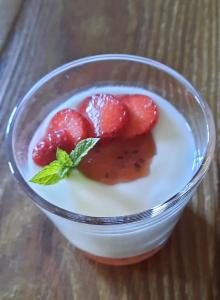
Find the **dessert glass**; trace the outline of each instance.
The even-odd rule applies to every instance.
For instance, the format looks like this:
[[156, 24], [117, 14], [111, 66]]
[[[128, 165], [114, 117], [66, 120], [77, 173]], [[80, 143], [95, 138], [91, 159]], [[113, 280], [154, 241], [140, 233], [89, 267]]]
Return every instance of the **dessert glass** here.
[[[120, 55], [101, 55], [84, 58], [66, 64], [51, 72], [36, 83], [13, 110], [7, 126], [7, 147], [9, 167], [16, 179], [35, 204], [44, 212], [60, 231], [73, 245], [81, 250], [88, 256], [98, 262], [115, 265], [125, 265], [139, 262], [153, 255], [166, 243], [184, 208], [192, 196], [208, 169], [213, 156], [215, 144], [215, 129], [212, 115], [206, 102], [196, 89], [182, 76], [171, 68], [156, 61], [142, 57], [118, 54]], [[161, 204], [142, 212], [129, 215], [110, 217], [96, 217], [74, 213], [56, 206], [39, 196], [28, 184], [24, 171], [27, 167], [28, 149], [32, 136], [40, 124], [51, 111], [60, 104], [67, 100], [76, 93], [95, 86], [107, 86], [117, 85], [141, 87], [153, 92], [166, 99], [182, 113], [192, 130], [195, 141], [195, 158], [192, 177], [190, 181], [175, 195]], [[181, 169], [178, 174], [181, 176]]]

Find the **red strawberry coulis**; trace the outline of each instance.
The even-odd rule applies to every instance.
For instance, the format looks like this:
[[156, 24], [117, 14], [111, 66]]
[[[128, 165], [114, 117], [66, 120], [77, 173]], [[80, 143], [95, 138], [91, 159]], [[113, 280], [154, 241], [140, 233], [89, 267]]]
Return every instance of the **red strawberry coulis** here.
[[92, 149], [82, 161], [79, 166], [79, 170], [86, 176], [91, 179], [107, 184], [114, 184], [122, 182], [126, 182], [146, 176], [149, 174], [150, 166], [151, 161], [156, 152], [154, 140], [151, 133], [146, 133], [131, 139], [123, 140], [119, 138], [103, 143], [100, 143]]

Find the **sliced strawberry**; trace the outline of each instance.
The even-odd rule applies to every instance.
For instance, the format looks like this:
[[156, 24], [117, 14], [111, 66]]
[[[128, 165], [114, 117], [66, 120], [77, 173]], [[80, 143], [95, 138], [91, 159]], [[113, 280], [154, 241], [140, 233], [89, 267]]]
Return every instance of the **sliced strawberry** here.
[[40, 140], [34, 148], [32, 153], [32, 157], [35, 163], [40, 166], [44, 166], [56, 159], [56, 152], [57, 148], [61, 148], [69, 153], [71, 152], [75, 145], [71, 136], [68, 131], [64, 130], [59, 130], [47, 134], [42, 140]]
[[90, 122], [92, 122], [96, 136], [104, 138], [116, 136], [119, 132], [124, 126], [127, 121], [127, 112], [125, 106], [114, 96], [110, 94], [97, 94], [92, 96], [85, 99], [80, 105], [79, 109], [82, 114], [87, 117]]
[[131, 138], [145, 133], [151, 129], [156, 123], [158, 119], [158, 110], [156, 105], [150, 97], [143, 95], [135, 94], [133, 95], [120, 95], [118, 98], [127, 108], [129, 118], [128, 122], [123, 129], [121, 133], [121, 137], [126, 138]]
[[72, 109], [68, 108], [66, 108], [56, 113], [54, 117], [51, 120], [48, 127], [47, 131], [48, 133], [56, 131], [65, 129], [69, 133], [72, 138], [75, 145], [81, 140], [86, 138], [89, 136], [90, 132], [88, 122], [80, 113]]

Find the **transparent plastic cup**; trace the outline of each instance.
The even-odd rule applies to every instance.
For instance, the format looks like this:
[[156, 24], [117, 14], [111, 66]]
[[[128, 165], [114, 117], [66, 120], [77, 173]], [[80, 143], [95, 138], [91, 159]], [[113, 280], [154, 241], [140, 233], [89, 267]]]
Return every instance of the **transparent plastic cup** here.
[[[206, 102], [195, 88], [182, 76], [172, 69], [158, 62], [142, 57], [127, 55], [99, 55], [71, 62], [53, 71], [37, 82], [14, 109], [9, 120], [7, 130], [7, 142], [9, 162], [9, 166], [13, 174], [24, 190], [32, 200], [52, 221], [66, 238], [76, 247], [80, 249], [89, 257], [99, 262], [114, 265], [123, 265], [136, 263], [145, 259], [157, 252], [166, 242], [184, 209], [184, 208], [192, 196], [208, 169], [213, 156], [215, 144], [215, 129], [212, 115]], [[108, 217], [96, 217], [78, 214], [61, 208], [52, 204], [39, 196], [28, 184], [24, 174], [27, 166], [28, 148], [32, 137], [39, 125], [54, 108], [68, 99], [75, 93], [96, 86], [107, 86], [120, 85], [141, 87], [153, 92], [166, 99], [180, 111], [187, 121], [192, 130], [196, 146], [194, 173], [192, 179], [176, 195], [159, 205], [148, 210], [131, 215]], [[178, 173], [181, 177], [181, 169]]]

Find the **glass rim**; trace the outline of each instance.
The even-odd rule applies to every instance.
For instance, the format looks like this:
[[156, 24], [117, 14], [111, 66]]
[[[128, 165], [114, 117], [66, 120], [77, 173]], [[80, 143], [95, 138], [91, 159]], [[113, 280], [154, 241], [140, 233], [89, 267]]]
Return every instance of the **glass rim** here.
[[[29, 195], [33, 202], [42, 208], [56, 215], [79, 223], [83, 223], [95, 225], [112, 225], [123, 224], [146, 220], [151, 221], [155, 220], [155, 217], [159, 217], [164, 212], [169, 213], [170, 209], [181, 203], [182, 196], [186, 195], [195, 187], [199, 184], [207, 171], [211, 162], [214, 153], [215, 143], [215, 127], [213, 117], [210, 109], [207, 103], [202, 96], [190, 82], [178, 72], [164, 64], [154, 60], [140, 56], [123, 54], [102, 54], [100, 55], [90, 56], [69, 62], [53, 70], [36, 82], [21, 100], [13, 109], [8, 122], [6, 130], [6, 140], [8, 161], [9, 167], [12, 173], [25, 192]], [[21, 109], [26, 103], [32, 95], [51, 79], [62, 72], [75, 67], [90, 63], [104, 61], [110, 61], [112, 60], [136, 62], [151, 66], [168, 74], [176, 79], [189, 90], [202, 109], [205, 118], [208, 135], [207, 145], [205, 155], [197, 171], [194, 175], [182, 189], [182, 190], [161, 204], [147, 210], [137, 213], [128, 215], [105, 217], [99, 217], [91, 216], [75, 213], [59, 207], [49, 202], [40, 196], [27, 184], [18, 168], [13, 154], [12, 143], [15, 121]]]

